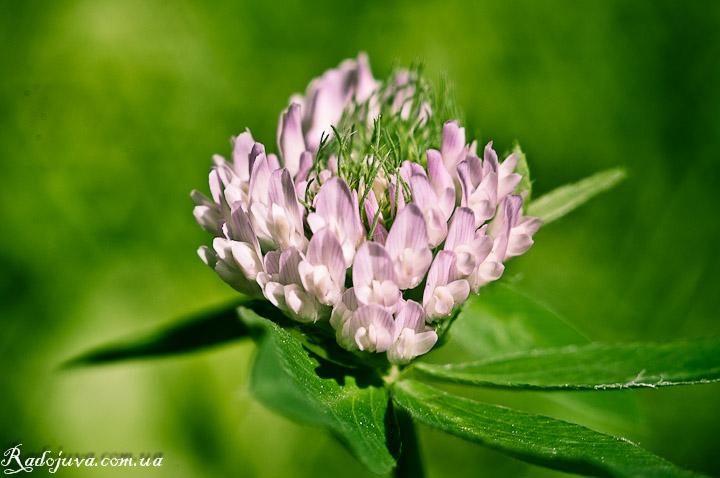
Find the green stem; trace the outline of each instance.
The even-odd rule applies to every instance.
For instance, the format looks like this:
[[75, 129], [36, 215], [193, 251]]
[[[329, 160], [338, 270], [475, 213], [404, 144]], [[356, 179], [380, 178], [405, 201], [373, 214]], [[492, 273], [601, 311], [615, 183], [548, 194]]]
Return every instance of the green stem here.
[[400, 454], [394, 473], [394, 478], [424, 478], [425, 474], [423, 466], [415, 424], [411, 416], [406, 412], [398, 407], [395, 407], [395, 414], [400, 435], [400, 441], [401, 445]]

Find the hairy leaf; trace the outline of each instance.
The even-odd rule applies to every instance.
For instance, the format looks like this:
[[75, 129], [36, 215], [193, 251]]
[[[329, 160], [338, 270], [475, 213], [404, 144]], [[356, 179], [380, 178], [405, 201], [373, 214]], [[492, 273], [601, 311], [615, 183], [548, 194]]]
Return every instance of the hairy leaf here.
[[344, 443], [353, 455], [373, 472], [381, 474], [388, 473], [397, 463], [389, 450], [386, 429], [386, 420], [394, 427], [394, 417], [388, 417], [389, 396], [382, 380], [370, 373], [341, 367], [314, 354], [305, 348], [300, 341], [289, 332], [273, 322], [261, 317], [250, 309], [239, 307], [239, 313], [242, 320], [253, 332], [259, 346], [252, 371], [251, 388], [255, 396], [269, 407], [291, 418], [302, 422], [327, 428]]
[[593, 344], [552, 349], [543, 349], [517, 354], [509, 357], [462, 364], [435, 365], [418, 363], [415, 369], [438, 379], [466, 384], [550, 390], [585, 389], [598, 390], [649, 387], [715, 382], [720, 380], [720, 340], [712, 339], [693, 342], [662, 344], [623, 344], [619, 345]]
[[529, 216], [540, 217], [545, 225], [567, 214], [583, 204], [593, 197], [610, 189], [626, 178], [627, 174], [624, 168], [615, 168], [597, 173], [576, 183], [564, 185], [542, 196], [530, 204], [526, 212]]
[[413, 418], [427, 425], [475, 442], [522, 460], [554, 469], [591, 476], [647, 478], [656, 477], [694, 477], [701, 476], [680, 469], [663, 459], [644, 450], [627, 440], [599, 433], [582, 426], [551, 418], [479, 402], [455, 396], [413, 380], [404, 380], [394, 384], [392, 391], [394, 403], [409, 412]]

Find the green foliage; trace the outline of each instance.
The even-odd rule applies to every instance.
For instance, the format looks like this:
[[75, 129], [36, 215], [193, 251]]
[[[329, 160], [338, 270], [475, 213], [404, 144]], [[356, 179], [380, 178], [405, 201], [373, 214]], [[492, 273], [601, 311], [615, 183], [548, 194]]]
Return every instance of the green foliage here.
[[[252, 372], [251, 391], [262, 403], [292, 419], [322, 427], [336, 436], [361, 463], [374, 473], [386, 474], [397, 466], [397, 476], [418, 476], [422, 473], [412, 419], [529, 462], [556, 469], [596, 476], [694, 476], [622, 439], [614, 438], [568, 422], [457, 397], [410, 379], [394, 368], [383, 378], [384, 368], [333, 359], [333, 354], [323, 353], [323, 342], [302, 332], [265, 301], [245, 300], [235, 312], [227, 307], [142, 339], [99, 349], [72, 362], [89, 364], [186, 352], [230, 339], [253, 336], [258, 348]], [[556, 348], [567, 343], [583, 344], [586, 340], [550, 311], [506, 286], [494, 286], [462, 310], [451, 332], [468, 354], [485, 359], [467, 364], [441, 365], [418, 363], [409, 368], [423, 376], [460, 383], [546, 390], [569, 389], [606, 389], [698, 383], [720, 380], [720, 340], [708, 340], [692, 343], [660, 345], [640, 344], [614, 345], [593, 344]], [[388, 407], [391, 396], [398, 410]], [[402, 460], [397, 458], [400, 450], [405, 450]], [[515, 355], [497, 358], [510, 352]]]
[[251, 380], [251, 389], [256, 397], [271, 408], [291, 418], [313, 425], [325, 427], [342, 441], [354, 456], [372, 471], [381, 474], [388, 473], [395, 465], [395, 459], [388, 449], [387, 424], [394, 425], [394, 418], [388, 416], [388, 392], [381, 379], [370, 371], [349, 373], [347, 369], [342, 368], [317, 356], [306, 349], [298, 339], [275, 323], [258, 315], [250, 309], [240, 306], [239, 313], [243, 322], [254, 331], [258, 347]]
[[547, 224], [556, 220], [577, 208], [595, 196], [612, 188], [625, 178], [627, 174], [624, 168], [615, 168], [597, 173], [576, 183], [564, 185], [544, 195], [531, 203], [527, 209], [527, 215], [539, 217]]
[[414, 419], [429, 426], [478, 443], [519, 459], [551, 468], [585, 475], [611, 477], [668, 477], [687, 477], [700, 476], [683, 470], [623, 439], [602, 434], [581, 426], [550, 418], [483, 403], [455, 396], [413, 380], [403, 380], [393, 385], [392, 394], [394, 403], [411, 414]]
[[462, 364], [437, 365], [418, 363], [415, 369], [422, 373], [443, 380], [467, 384], [517, 388], [533, 388], [545, 390], [580, 389], [594, 389], [598, 390], [679, 385], [720, 381], [720, 339], [670, 344], [623, 344], [617, 345], [593, 344], [555, 349], [539, 349], [514, 355], [509, 357]]

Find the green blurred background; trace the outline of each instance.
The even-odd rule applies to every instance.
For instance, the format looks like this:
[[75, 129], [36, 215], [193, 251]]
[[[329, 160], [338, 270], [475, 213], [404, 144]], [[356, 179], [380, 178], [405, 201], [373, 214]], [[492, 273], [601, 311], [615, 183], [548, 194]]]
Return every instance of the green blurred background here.
[[[720, 334], [718, 318], [720, 171], [720, 4], [716, 1], [442, 1], [360, 2], [273, 0], [263, 2], [136, 0], [38, 1], [0, 3], [0, 272], [1, 361], [0, 446], [21, 443], [26, 451], [63, 448], [66, 452], [163, 452], [164, 467], [143, 471], [148, 476], [368, 476], [325, 432], [292, 423], [263, 408], [250, 397], [247, 382], [253, 344], [231, 344], [190, 356], [69, 371], [57, 370], [62, 361], [92, 346], [144, 330], [235, 296], [194, 254], [210, 238], [195, 224], [188, 192], [193, 188], [206, 189], [211, 153], [230, 154], [230, 137], [247, 127], [273, 150], [276, 122], [291, 93], [303, 90], [310, 79], [360, 51], [368, 51], [376, 78], [387, 75], [394, 59], [405, 65], [422, 55], [432, 76], [445, 70], [455, 83], [470, 133], [504, 151], [518, 138], [529, 157], [536, 195], [613, 165], [626, 165], [632, 177], [618, 188], [540, 232], [530, 253], [512, 262], [507, 273], [523, 291], [542, 300], [593, 339], [605, 341], [668, 340]], [[623, 408], [604, 417], [566, 406], [574, 397], [488, 394], [487, 398], [577, 421], [628, 438], [682, 466], [719, 476], [720, 385], [603, 394], [594, 400]], [[561, 476], [424, 428], [421, 437], [430, 476]], [[122, 476], [128, 469], [61, 470], [61, 476]]]

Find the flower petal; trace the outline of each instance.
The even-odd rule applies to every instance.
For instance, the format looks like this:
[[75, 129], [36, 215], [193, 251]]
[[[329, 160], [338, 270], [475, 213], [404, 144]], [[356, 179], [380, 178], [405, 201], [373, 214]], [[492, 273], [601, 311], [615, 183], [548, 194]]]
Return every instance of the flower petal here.
[[323, 184], [315, 199], [315, 213], [308, 214], [308, 223], [315, 234], [319, 228], [328, 226], [338, 239], [343, 249], [347, 267], [351, 265], [355, 250], [362, 237], [363, 231], [358, 209], [355, 204], [355, 200], [346, 182], [338, 177], [333, 177]]
[[381, 245], [373, 242], [365, 242], [358, 250], [353, 265], [353, 282], [355, 293], [359, 303], [365, 305], [373, 303], [381, 305], [391, 310], [395, 308], [401, 297], [397, 279], [392, 260], [385, 248]]
[[298, 250], [293, 247], [291, 247], [282, 252], [279, 259], [279, 282], [284, 285], [293, 284], [302, 285], [298, 271], [298, 266], [301, 260], [301, 256]]
[[454, 175], [458, 164], [465, 159], [468, 150], [465, 145], [465, 129], [459, 127], [458, 121], [447, 121], [443, 126], [441, 150], [443, 161], [450, 174]]
[[301, 154], [306, 150], [305, 142], [302, 130], [301, 119], [301, 106], [298, 104], [292, 104], [288, 108], [280, 117], [278, 132], [278, 149], [282, 158], [284, 167], [288, 170], [293, 177], [298, 173]]
[[473, 211], [466, 207], [461, 207], [456, 209], [451, 222], [444, 248], [444, 250], [454, 250], [457, 246], [470, 244], [475, 238], [475, 220]]
[[307, 251], [306, 260], [314, 266], [322, 265], [326, 266], [334, 283], [341, 287], [344, 285], [346, 268], [342, 248], [335, 234], [328, 228], [323, 228], [311, 238]]
[[412, 300], [409, 300], [402, 305], [396, 316], [395, 321], [398, 335], [404, 327], [405, 328], [411, 329], [417, 332], [421, 332], [425, 330], [425, 313], [423, 307], [418, 303]]
[[419, 207], [415, 203], [411, 203], [397, 215], [388, 235], [385, 246], [392, 259], [396, 260], [405, 249], [428, 249], [428, 239], [427, 230], [424, 217]]
[[394, 271], [393, 262], [385, 247], [379, 244], [372, 242], [366, 242], [358, 249], [353, 266], [353, 284], [355, 288], [370, 285], [373, 280], [380, 281], [389, 281], [396, 282], [397, 278]]
[[338, 342], [341, 342], [342, 332], [342, 328], [345, 323], [359, 307], [353, 288], [348, 288], [343, 294], [341, 300], [337, 303], [333, 309], [330, 320], [330, 324], [336, 331]]
[[233, 164], [233, 169], [236, 175], [243, 181], [249, 181], [251, 169], [251, 165], [249, 157], [255, 143], [249, 130], [247, 130], [233, 139], [233, 150], [232, 154]]
[[232, 238], [239, 241], [247, 243], [253, 246], [258, 256], [261, 256], [260, 247], [257, 237], [254, 231], [246, 205], [239, 201], [234, 203], [231, 210], [232, 228]]
[[389, 361], [394, 364], [402, 364], [410, 362], [413, 358], [426, 353], [432, 349], [438, 339], [437, 333], [431, 329], [426, 330], [428, 331], [418, 333], [411, 329], [403, 329], [398, 338], [391, 349], [387, 351], [387, 356]]
[[394, 341], [395, 331], [395, 325], [391, 314], [384, 308], [374, 304], [359, 307], [355, 312], [350, 319], [345, 322], [342, 329], [342, 345], [351, 350], [357, 350], [371, 352], [380, 352], [388, 350], [392, 345]]
[[440, 251], [433, 262], [428, 273], [426, 285], [423, 295], [423, 306], [427, 305], [434, 292], [437, 287], [446, 285], [455, 279], [456, 275], [456, 255], [450, 251]]

